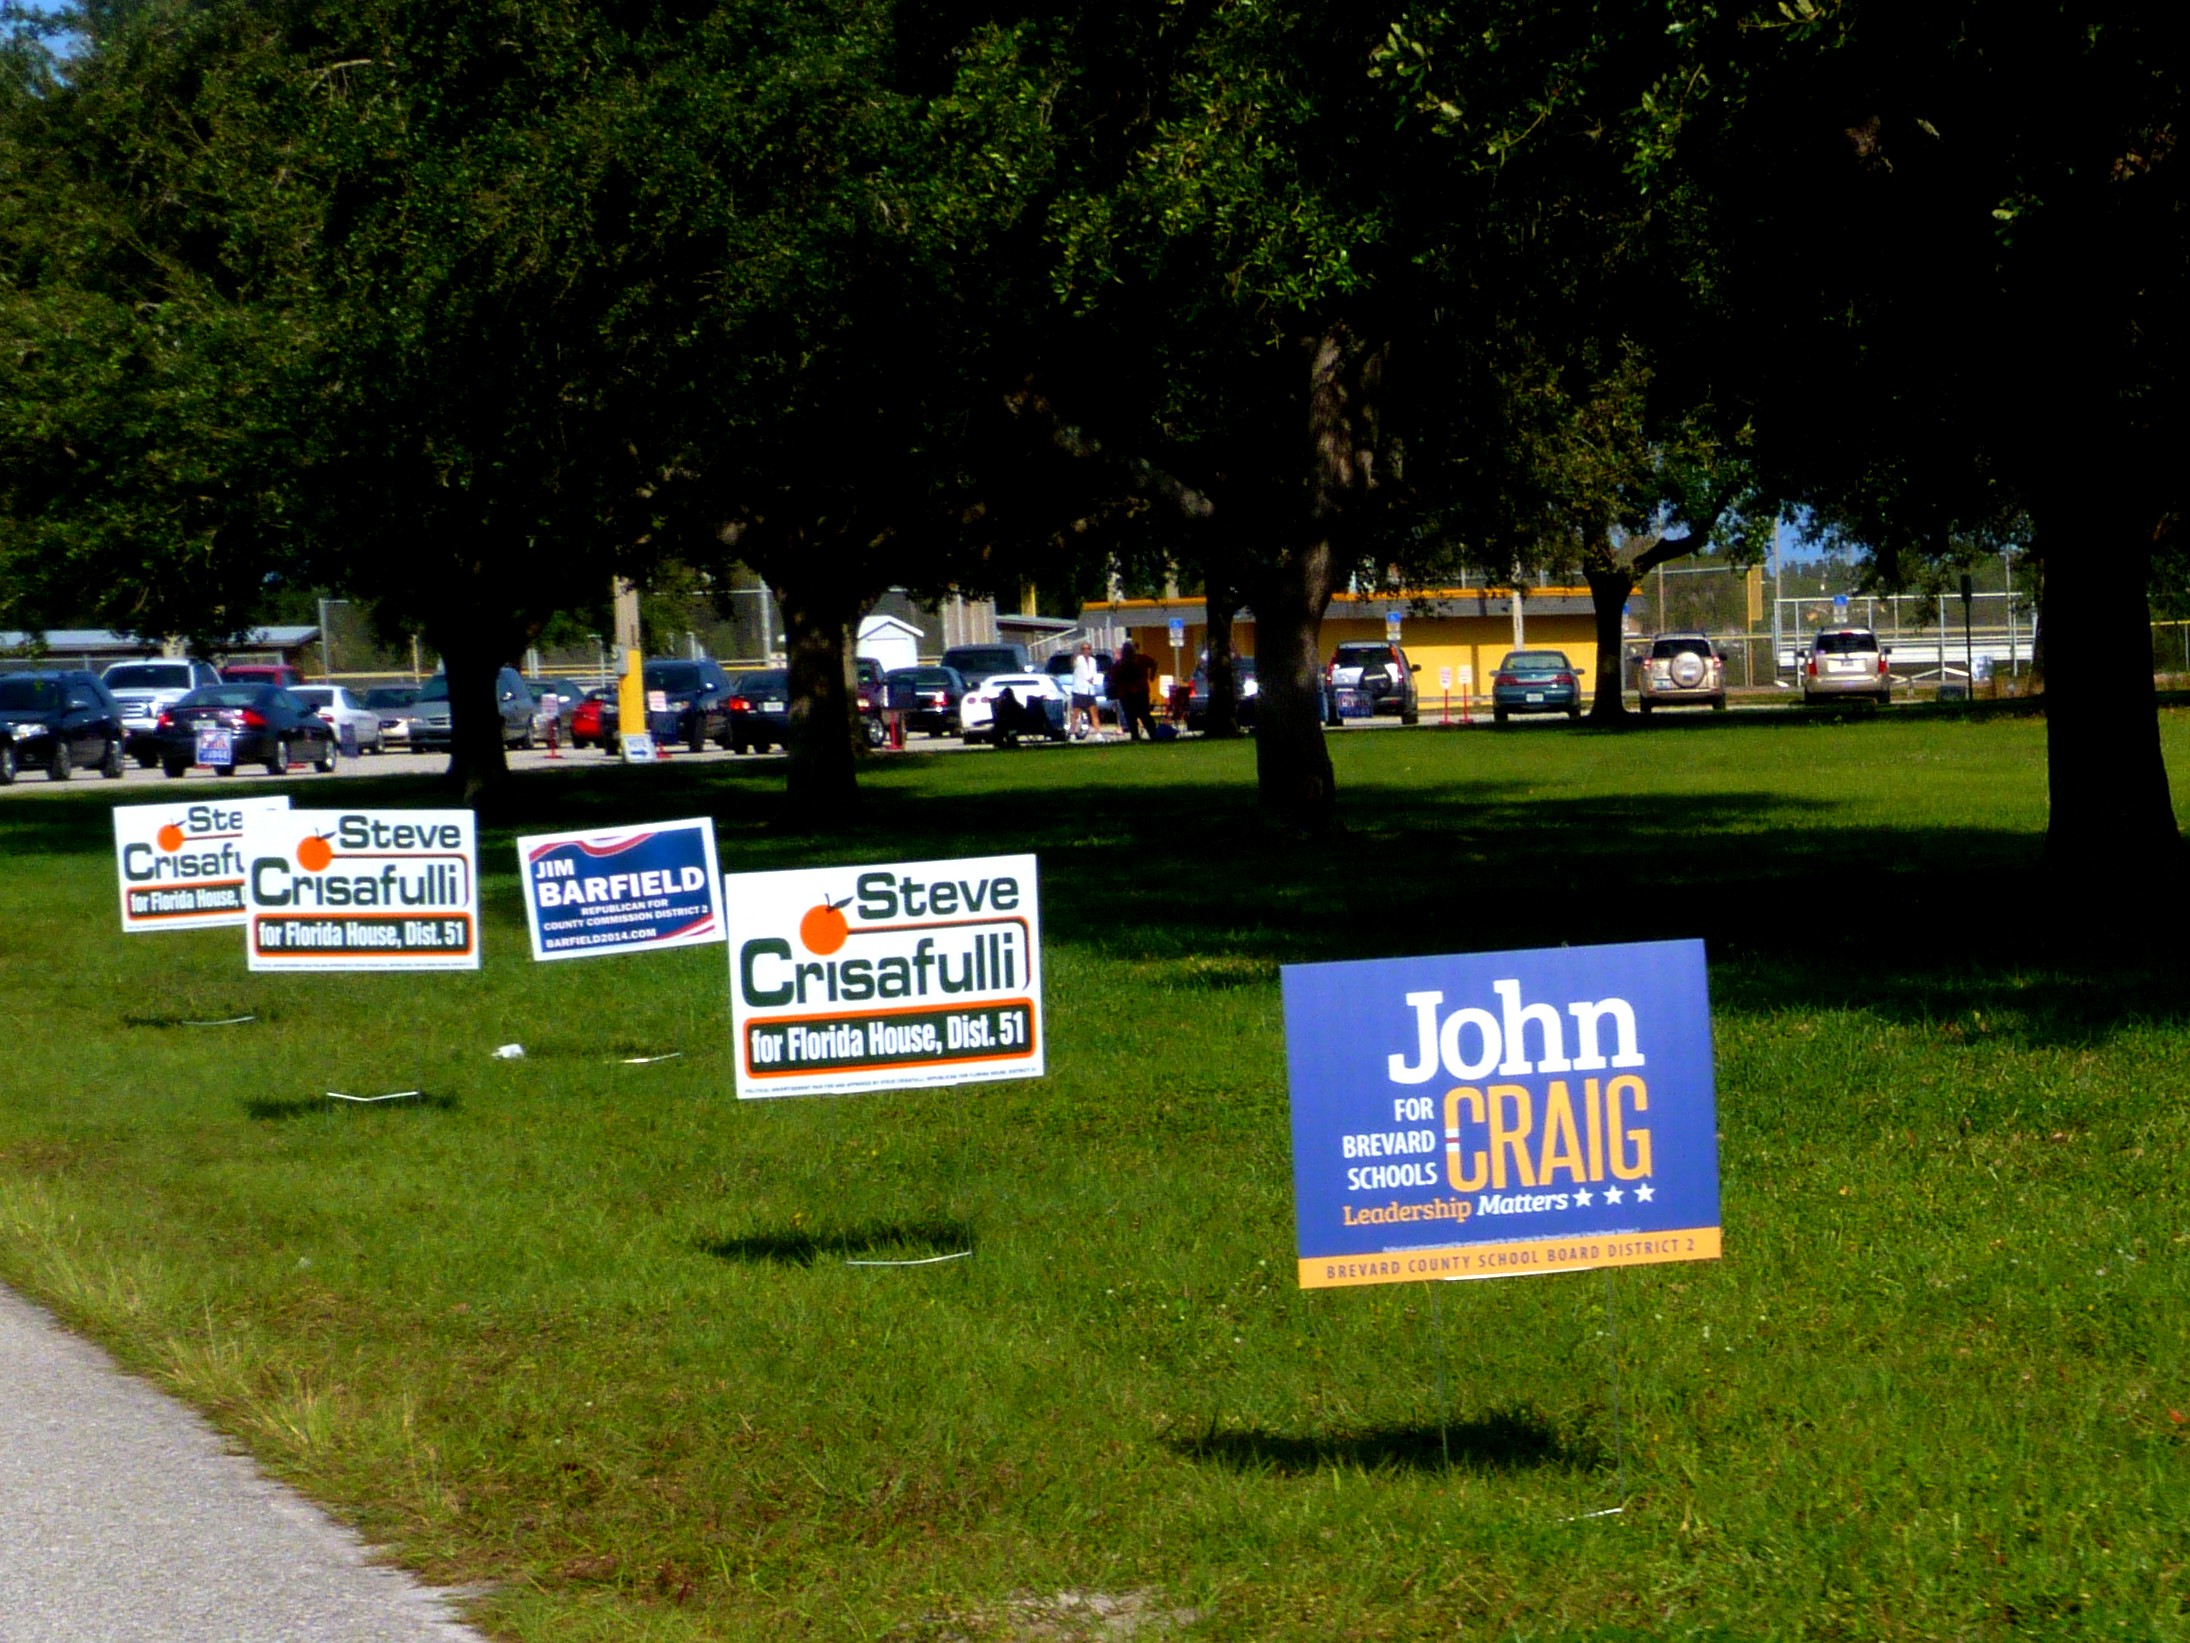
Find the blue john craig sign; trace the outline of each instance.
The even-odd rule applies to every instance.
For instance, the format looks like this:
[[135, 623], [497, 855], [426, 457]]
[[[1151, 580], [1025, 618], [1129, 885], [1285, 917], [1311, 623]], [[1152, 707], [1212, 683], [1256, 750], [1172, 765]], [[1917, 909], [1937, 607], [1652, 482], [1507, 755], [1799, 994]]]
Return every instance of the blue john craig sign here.
[[1720, 1248], [1714, 1079], [1704, 949], [1698, 940], [1292, 966], [1282, 972], [1292, 1111], [1299, 1278], [1303, 1288], [1503, 1276], [1717, 1258]]

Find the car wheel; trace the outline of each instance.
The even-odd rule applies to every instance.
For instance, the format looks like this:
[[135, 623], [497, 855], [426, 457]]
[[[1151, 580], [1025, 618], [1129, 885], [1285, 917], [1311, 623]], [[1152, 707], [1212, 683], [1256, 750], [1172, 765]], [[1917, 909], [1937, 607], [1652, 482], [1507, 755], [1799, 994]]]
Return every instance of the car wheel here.
[[70, 779], [73, 768], [72, 758], [66, 743], [57, 738], [47, 766], [47, 775], [51, 781], [64, 782]]
[[1647, 717], [1652, 713], [1654, 705], [1652, 701], [1647, 698], [1638, 699], [1637, 711], [1640, 716]]
[[1419, 712], [1417, 708], [1410, 707], [1401, 709], [1400, 722], [1403, 726], [1413, 726], [1419, 724]]
[[687, 742], [688, 751], [693, 754], [704, 753], [706, 746], [706, 739], [702, 725], [695, 717], [695, 723]]
[[870, 718], [863, 718], [863, 724], [865, 743], [871, 749], [880, 748], [886, 742], [884, 728], [879, 720]]
[[314, 768], [321, 774], [333, 774], [337, 767], [337, 747], [331, 738], [323, 747], [319, 758], [314, 761]]
[[18, 764], [15, 750], [11, 742], [0, 741], [0, 785], [12, 785], [16, 779]]
[[1507, 725], [1509, 717], [1508, 709], [1494, 707], [1493, 712], [1494, 725], [1501, 728]]
[[226, 778], [235, 775], [236, 768], [235, 764], [212, 766], [216, 776]]
[[266, 769], [270, 775], [280, 776], [286, 774], [290, 763], [292, 750], [289, 742], [286, 738], [275, 741], [273, 753], [266, 759]]
[[1722, 694], [1713, 698], [1710, 705], [1714, 711], [1725, 711], [1728, 705], [1726, 697]]
[[162, 767], [167, 778], [172, 779], [179, 779], [185, 776], [189, 767], [187, 761], [175, 760], [168, 760], [163, 763]]
[[1581, 709], [1579, 705], [1567, 708], [1566, 715], [1571, 722], [1578, 721], [1581, 715]]
[[765, 738], [760, 738], [753, 741], [751, 750], [758, 755], [765, 755], [770, 751], [772, 743]]
[[100, 773], [105, 779], [116, 780], [122, 779], [125, 773], [126, 763], [121, 743], [110, 740], [107, 745], [105, 755], [100, 764]]

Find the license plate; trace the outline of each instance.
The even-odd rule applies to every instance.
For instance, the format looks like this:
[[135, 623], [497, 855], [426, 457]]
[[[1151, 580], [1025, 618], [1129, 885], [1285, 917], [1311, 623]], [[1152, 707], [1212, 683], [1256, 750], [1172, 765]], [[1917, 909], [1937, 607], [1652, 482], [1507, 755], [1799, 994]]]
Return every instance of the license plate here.
[[232, 732], [227, 728], [201, 727], [197, 732], [197, 748], [196, 761], [199, 765], [214, 766], [226, 766], [234, 763]]
[[770, 713], [780, 712], [784, 710], [784, 703], [779, 700], [769, 700], [762, 703], [762, 711]]
[[1525, 701], [1529, 703], [1541, 703], [1544, 699], [1544, 694], [1541, 692], [1527, 692], [1525, 695]]

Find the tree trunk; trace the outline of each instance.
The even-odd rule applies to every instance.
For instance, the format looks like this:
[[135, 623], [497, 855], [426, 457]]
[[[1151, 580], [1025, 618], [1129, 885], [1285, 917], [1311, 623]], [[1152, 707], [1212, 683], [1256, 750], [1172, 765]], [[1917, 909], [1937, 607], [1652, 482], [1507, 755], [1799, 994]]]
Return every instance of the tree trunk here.
[[1625, 605], [1635, 586], [1635, 575], [1627, 565], [1617, 565], [1603, 569], [1585, 569], [1585, 579], [1591, 591], [1596, 643], [1594, 695], [1589, 717], [1593, 725], [1624, 725], [1629, 717], [1624, 701], [1624, 661], [1623, 646]]
[[[2139, 907], [2178, 887], [2183, 854], [2158, 733], [2147, 596], [2153, 526], [2115, 509], [2096, 508], [2082, 495], [2076, 504], [2033, 510], [2037, 545], [2043, 564], [2049, 819], [2047, 846], [2049, 884], [2082, 921], [2098, 913], [2090, 892], [2136, 897]], [[2111, 905], [2125, 911], [2132, 903], [2116, 898]]]
[[1234, 738], [1240, 734], [1238, 685], [1233, 646], [1233, 619], [1237, 595], [1227, 580], [1210, 572], [1205, 595], [1208, 700], [1203, 721], [1203, 736], [1213, 739]]
[[831, 584], [827, 567], [819, 564], [811, 587], [799, 578], [779, 580], [774, 590], [784, 621], [790, 699], [787, 791], [793, 813], [804, 821], [826, 823], [845, 818], [857, 804], [856, 698], [850, 689], [850, 632], [862, 603]]
[[1256, 748], [1259, 802], [1267, 816], [1307, 832], [1327, 831], [1336, 821], [1335, 776], [1323, 735], [1319, 628], [1331, 594], [1332, 548], [1326, 540], [1285, 554], [1268, 575], [1255, 603], [1258, 681]]
[[467, 612], [429, 631], [429, 638], [442, 658], [448, 683], [451, 718], [451, 758], [446, 777], [458, 789], [465, 804], [474, 806], [506, 782], [508, 767], [496, 681], [506, 657], [493, 639], [491, 626]]
[[1342, 544], [1353, 541], [1358, 519], [1375, 489], [1383, 349], [1340, 322], [1308, 340], [1306, 513], [1291, 542], [1263, 575], [1256, 602], [1258, 667], [1257, 756], [1259, 802], [1266, 816], [1309, 833], [1329, 830], [1337, 823], [1335, 777], [1323, 736], [1320, 683], [1320, 626], [1343, 561]]

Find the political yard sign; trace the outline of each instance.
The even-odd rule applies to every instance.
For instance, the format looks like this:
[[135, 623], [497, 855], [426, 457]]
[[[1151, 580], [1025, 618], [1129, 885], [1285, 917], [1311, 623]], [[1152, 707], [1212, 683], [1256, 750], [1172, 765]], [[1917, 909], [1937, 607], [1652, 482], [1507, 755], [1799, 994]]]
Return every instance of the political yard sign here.
[[534, 960], [545, 961], [715, 943], [725, 940], [713, 823], [705, 818], [600, 832], [552, 834], [518, 838], [517, 845]]
[[736, 1089], [740, 1098], [856, 1092], [1042, 1076], [1044, 1068], [1036, 859], [1019, 856], [734, 875], [724, 881], [734, 1028], [737, 1040]]
[[243, 841], [248, 967], [254, 971], [477, 970], [480, 966], [477, 854], [473, 812], [462, 810], [314, 810], [272, 811], [247, 817]]
[[125, 932], [240, 926], [245, 922], [243, 836], [245, 817], [255, 811], [287, 810], [287, 796], [269, 797], [115, 807], [113, 822], [122, 927]]
[[1517, 1275], [1714, 1258], [1720, 1253], [1714, 1086], [1704, 954], [1701, 942], [1683, 941], [1286, 967], [1282, 974], [1290, 1079], [1300, 1283], [1304, 1288]]

